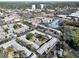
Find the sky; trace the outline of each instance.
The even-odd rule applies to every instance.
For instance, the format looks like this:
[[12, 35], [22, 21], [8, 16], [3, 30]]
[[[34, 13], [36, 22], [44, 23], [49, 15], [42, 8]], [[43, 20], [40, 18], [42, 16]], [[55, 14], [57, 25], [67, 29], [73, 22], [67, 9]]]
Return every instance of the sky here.
[[79, 1], [79, 0], [0, 0], [1, 1]]

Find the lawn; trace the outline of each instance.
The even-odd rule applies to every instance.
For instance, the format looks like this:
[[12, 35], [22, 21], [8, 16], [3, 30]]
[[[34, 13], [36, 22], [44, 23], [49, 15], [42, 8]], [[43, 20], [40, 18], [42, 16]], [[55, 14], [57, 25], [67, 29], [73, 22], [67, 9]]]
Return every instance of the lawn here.
[[72, 33], [73, 39], [77, 47], [79, 48], [79, 27], [74, 27], [70, 30], [72, 30]]
[[75, 58], [75, 55], [71, 52], [69, 52], [70, 47], [68, 46], [69, 45], [64, 42], [64, 54], [65, 58]]
[[36, 34], [30, 33], [29, 32], [26, 36], [26, 39], [36, 43], [36, 44], [40, 45], [46, 42], [48, 38], [46, 36], [35, 33]]
[[[70, 22], [65, 22], [64, 25], [66, 28], [70, 28], [70, 29], [72, 33], [73, 40], [77, 47], [79, 48], [79, 27], [78, 26], [74, 26], [76, 25]], [[73, 25], [72, 26], [72, 24], [73, 24]]]

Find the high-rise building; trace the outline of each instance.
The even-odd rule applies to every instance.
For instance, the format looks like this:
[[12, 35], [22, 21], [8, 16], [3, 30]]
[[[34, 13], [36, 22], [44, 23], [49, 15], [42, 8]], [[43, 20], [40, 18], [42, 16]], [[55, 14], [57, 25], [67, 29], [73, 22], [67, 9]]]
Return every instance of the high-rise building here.
[[40, 4], [42, 10], [44, 8], [44, 4]]
[[32, 9], [35, 10], [36, 9], [35, 5], [32, 5]]

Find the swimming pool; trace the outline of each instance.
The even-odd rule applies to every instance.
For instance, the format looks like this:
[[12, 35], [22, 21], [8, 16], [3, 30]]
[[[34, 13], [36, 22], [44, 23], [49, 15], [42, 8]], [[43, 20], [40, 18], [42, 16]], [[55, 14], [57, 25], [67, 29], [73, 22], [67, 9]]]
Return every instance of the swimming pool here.
[[48, 26], [52, 28], [58, 28], [59, 26], [58, 21], [59, 23], [59, 19], [51, 19], [53, 20], [49, 22]]

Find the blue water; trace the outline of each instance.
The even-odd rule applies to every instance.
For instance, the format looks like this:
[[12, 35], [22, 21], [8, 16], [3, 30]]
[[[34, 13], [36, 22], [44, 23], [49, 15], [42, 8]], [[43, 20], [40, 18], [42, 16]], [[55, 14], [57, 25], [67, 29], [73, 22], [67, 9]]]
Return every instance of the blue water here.
[[51, 21], [50, 22], [48, 25], [49, 27], [54, 28], [58, 28], [59, 27], [58, 22], [60, 20], [56, 19], [54, 19]]

